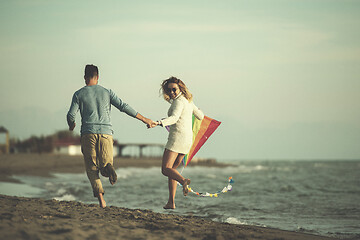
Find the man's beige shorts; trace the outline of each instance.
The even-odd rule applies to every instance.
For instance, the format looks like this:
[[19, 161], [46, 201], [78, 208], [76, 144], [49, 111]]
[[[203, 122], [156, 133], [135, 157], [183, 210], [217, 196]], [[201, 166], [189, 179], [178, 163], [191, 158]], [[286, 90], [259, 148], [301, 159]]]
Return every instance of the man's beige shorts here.
[[99, 193], [104, 193], [101, 182], [99, 176], [99, 170], [101, 171], [108, 163], [113, 164], [113, 138], [111, 135], [103, 134], [86, 134], [81, 137], [81, 147], [84, 158], [85, 163], [86, 171], [94, 192], [94, 196], [97, 197]]

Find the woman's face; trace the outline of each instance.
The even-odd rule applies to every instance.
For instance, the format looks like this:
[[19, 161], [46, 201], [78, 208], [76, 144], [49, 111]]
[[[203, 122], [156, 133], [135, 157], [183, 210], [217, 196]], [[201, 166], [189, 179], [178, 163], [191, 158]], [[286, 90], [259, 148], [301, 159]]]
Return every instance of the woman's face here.
[[168, 89], [167, 90], [171, 99], [174, 99], [180, 92], [180, 90], [178, 84], [174, 83], [169, 83], [167, 86]]

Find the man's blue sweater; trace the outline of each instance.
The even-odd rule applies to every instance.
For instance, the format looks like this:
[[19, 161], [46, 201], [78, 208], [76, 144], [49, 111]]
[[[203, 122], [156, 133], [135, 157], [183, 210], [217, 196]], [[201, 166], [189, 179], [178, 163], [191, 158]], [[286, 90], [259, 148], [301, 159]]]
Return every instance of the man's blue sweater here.
[[88, 134], [106, 134], [113, 135], [110, 112], [111, 114], [111, 105], [115, 106], [116, 108], [132, 117], [136, 117], [137, 112], [127, 104], [122, 101], [115, 93], [99, 85], [93, 85], [91, 86], [86, 86], [75, 92], [73, 96], [70, 108], [67, 114], [67, 120], [70, 127], [75, 121], [75, 116], [79, 109], [80, 111], [82, 124], [81, 125], [81, 135]]

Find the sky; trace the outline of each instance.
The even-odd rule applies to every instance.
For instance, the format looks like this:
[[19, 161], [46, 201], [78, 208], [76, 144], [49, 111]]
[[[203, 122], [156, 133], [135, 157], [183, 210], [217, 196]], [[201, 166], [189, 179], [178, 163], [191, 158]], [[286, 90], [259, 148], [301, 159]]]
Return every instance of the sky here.
[[[194, 103], [207, 115], [223, 123], [199, 152], [197, 156], [224, 159], [360, 159], [360, 2], [356, 0], [224, 0], [174, 1], [170, 0], [98, 1], [47, 1], [43, 0], [15, 1], [0, 1], [0, 126], [6, 127], [13, 138], [24, 139], [33, 135], [40, 136], [67, 129], [66, 115], [74, 92], [84, 86], [84, 68], [86, 64], [98, 65], [100, 74], [99, 84], [114, 91], [120, 98], [146, 117], [156, 120], [166, 117], [170, 105], [158, 95], [161, 81], [173, 75], [183, 80], [194, 96]], [[140, 122], [112, 108], [112, 119], [114, 138], [123, 143], [166, 143], [168, 133], [161, 128], [148, 129]], [[76, 133], [80, 132], [80, 117], [78, 113]]]

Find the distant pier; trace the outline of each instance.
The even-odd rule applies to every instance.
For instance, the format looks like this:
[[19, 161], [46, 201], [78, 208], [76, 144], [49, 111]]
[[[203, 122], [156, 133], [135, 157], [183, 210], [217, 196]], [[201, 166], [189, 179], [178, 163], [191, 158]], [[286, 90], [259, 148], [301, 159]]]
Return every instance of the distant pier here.
[[120, 157], [141, 157], [139, 158], [146, 157], [158, 157], [162, 156], [164, 149], [164, 145], [162, 144], [150, 143], [116, 143], [113, 147], [118, 149], [117, 156]]

